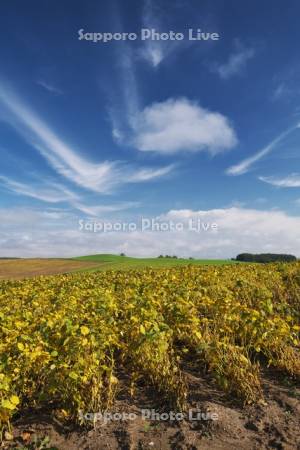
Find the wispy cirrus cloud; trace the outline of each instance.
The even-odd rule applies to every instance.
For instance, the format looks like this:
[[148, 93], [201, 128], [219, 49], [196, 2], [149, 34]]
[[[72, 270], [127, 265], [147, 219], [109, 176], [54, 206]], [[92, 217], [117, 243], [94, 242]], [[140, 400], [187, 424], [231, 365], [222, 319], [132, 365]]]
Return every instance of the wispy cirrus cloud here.
[[136, 77], [136, 71], [132, 48], [123, 41], [120, 44], [117, 50], [117, 54], [118, 82], [119, 95], [117, 97], [113, 88], [111, 90], [108, 111], [112, 127], [112, 135], [117, 144], [122, 144], [126, 142], [128, 133], [128, 128], [132, 128], [134, 118], [140, 109], [140, 101]]
[[300, 186], [300, 174], [296, 173], [293, 173], [285, 177], [279, 177], [271, 176], [267, 177], [261, 176], [260, 175], [259, 180], [277, 187], [286, 188], [299, 188]]
[[50, 83], [44, 80], [41, 79], [37, 81], [37, 84], [42, 87], [47, 91], [53, 94], [58, 95], [63, 95], [63, 91], [57, 87]]
[[254, 164], [273, 151], [277, 144], [279, 143], [292, 132], [299, 128], [299, 124], [290, 128], [285, 131], [278, 136], [262, 149], [253, 155], [243, 160], [239, 163], [230, 167], [226, 170], [226, 174], [235, 176], [244, 174], [248, 172]]
[[[175, 51], [178, 47], [180, 43], [179, 41], [165, 41], [148, 39], [144, 41], [143, 46], [140, 50], [140, 54], [142, 58], [146, 60], [152, 67], [156, 68], [170, 53]], [[144, 3], [143, 13], [142, 17], [143, 27], [149, 29], [155, 29], [155, 31], [159, 33], [164, 31], [161, 21], [159, 9], [156, 3], [155, 5], [152, 0], [145, 0]]]
[[271, 98], [273, 101], [294, 102], [298, 103], [299, 99], [300, 91], [299, 84], [300, 66], [298, 62], [292, 62], [287, 65], [283, 65], [275, 75], [272, 81], [272, 87]]
[[73, 204], [74, 207], [88, 216], [96, 217], [100, 217], [104, 214], [127, 210], [132, 208], [136, 208], [141, 204], [138, 202], [124, 202], [126, 201], [107, 205], [90, 205], [85, 203], [75, 202]]
[[227, 61], [223, 63], [216, 63], [212, 65], [212, 71], [218, 74], [222, 80], [226, 80], [234, 76], [242, 73], [245, 69], [247, 62], [255, 56], [255, 49], [251, 47], [245, 47], [240, 41], [236, 40], [234, 43], [234, 51], [230, 55]]
[[126, 210], [138, 207], [141, 204], [138, 202], [129, 201], [118, 202], [100, 205], [101, 204], [92, 204], [86, 197], [84, 198], [61, 184], [51, 182], [37, 183], [30, 185], [28, 183], [20, 182], [8, 177], [0, 175], [0, 187], [4, 188], [17, 195], [28, 197], [47, 203], [66, 203], [73, 209], [81, 212], [89, 216], [98, 217], [105, 213], [109, 213]]
[[60, 184], [56, 183], [49, 183], [45, 184], [35, 183], [31, 185], [10, 178], [5, 176], [0, 175], [0, 185], [10, 191], [19, 195], [26, 196], [49, 203], [58, 203], [77, 200], [79, 199], [78, 195], [68, 189], [64, 186]]
[[[141, 51], [141, 56], [147, 61], [154, 67], [157, 67], [164, 58], [164, 52], [163, 47], [161, 41], [146, 40]], [[154, 28], [158, 30], [160, 29], [160, 22], [157, 14], [154, 9], [154, 4], [153, 6], [152, 0], [144, 0], [143, 17], [142, 16], [143, 23], [144, 28]]]
[[[100, 163], [93, 163], [87, 160], [77, 153], [71, 146], [66, 143], [34, 112], [10, 90], [0, 85], [0, 104], [6, 108], [7, 112], [5, 119], [44, 157], [56, 172], [70, 181], [86, 189], [101, 193], [108, 193], [122, 184], [133, 182], [148, 181], [161, 175], [156, 168], [133, 167], [135, 166], [119, 161], [104, 161]], [[164, 169], [161, 174], [169, 173], [172, 167], [168, 166], [167, 168], [159, 168]], [[148, 178], [144, 179], [143, 175], [147, 169], [148, 173]]]
[[161, 168], [155, 169], [146, 169], [148, 168], [138, 170], [133, 174], [129, 177], [130, 182], [139, 182], [146, 181], [168, 175], [169, 174], [173, 173], [176, 167], [176, 164], [171, 164], [169, 165]]
[[292, 95], [293, 91], [285, 82], [282, 82], [278, 85], [277, 85], [272, 94], [272, 98], [273, 100], [277, 100], [286, 99]]

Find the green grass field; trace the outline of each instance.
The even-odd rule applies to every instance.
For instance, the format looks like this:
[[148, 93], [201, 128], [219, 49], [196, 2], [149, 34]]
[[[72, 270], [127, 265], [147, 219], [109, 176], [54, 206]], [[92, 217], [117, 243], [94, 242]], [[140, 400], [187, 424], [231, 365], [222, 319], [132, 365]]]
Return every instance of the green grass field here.
[[234, 264], [237, 262], [223, 259], [201, 259], [169, 258], [138, 258], [108, 254], [95, 254], [97, 255], [80, 256], [82, 257], [72, 258], [80, 261], [99, 262], [99, 267], [87, 269], [89, 271], [113, 269], [118, 270], [136, 268], [151, 267], [155, 268], [181, 266], [189, 264], [196, 265], [213, 265]]

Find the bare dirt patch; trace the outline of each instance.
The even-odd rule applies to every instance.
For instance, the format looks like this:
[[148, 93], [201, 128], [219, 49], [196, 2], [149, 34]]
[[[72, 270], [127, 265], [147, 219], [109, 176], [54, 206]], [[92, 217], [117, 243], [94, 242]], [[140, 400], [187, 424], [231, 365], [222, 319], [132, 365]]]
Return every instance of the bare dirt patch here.
[[[140, 385], [132, 398], [128, 393], [129, 376], [121, 378], [122, 384], [113, 412], [135, 413], [136, 420], [108, 422], [105, 426], [99, 421], [92, 429], [84, 429], [70, 425], [63, 424], [47, 411], [31, 414], [29, 412], [15, 421], [13, 434], [14, 440], [5, 442], [4, 449], [24, 448], [25, 444], [27, 449], [44, 448], [55, 448], [61, 450], [142, 450], [146, 449], [165, 450], [228, 450], [232, 449], [247, 450], [264, 450], [271, 449], [294, 450], [300, 449], [300, 386], [292, 379], [266, 369], [263, 374], [263, 387], [266, 401], [254, 405], [244, 406], [218, 389], [209, 375], [204, 373], [190, 363], [185, 370], [189, 385], [188, 407], [197, 411], [218, 413], [218, 420], [200, 420], [164, 421], [146, 420], [142, 417], [141, 410], [153, 408], [157, 411], [162, 412], [167, 410], [163, 400], [150, 386]], [[46, 437], [48, 445], [37, 447], [34, 443], [41, 444]]]
[[98, 262], [84, 261], [79, 261], [68, 259], [7, 259], [3, 260], [0, 260], [0, 279], [19, 279], [43, 275], [52, 275], [65, 273], [92, 268], [96, 268], [102, 265]]

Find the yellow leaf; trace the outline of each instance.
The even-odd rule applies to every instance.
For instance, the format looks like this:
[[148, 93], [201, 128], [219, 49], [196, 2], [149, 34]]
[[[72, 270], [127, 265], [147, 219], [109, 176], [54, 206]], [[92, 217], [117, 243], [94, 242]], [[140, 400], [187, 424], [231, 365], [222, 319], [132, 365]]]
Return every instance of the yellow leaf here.
[[82, 345], [84, 346], [88, 345], [88, 339], [86, 338], [85, 337], [82, 341]]
[[112, 376], [111, 374], [110, 379], [111, 384], [117, 384], [118, 383], [118, 379], [113, 375]]
[[249, 362], [249, 361], [245, 356], [241, 354], [240, 357], [240, 361], [245, 363], [248, 364]]
[[78, 376], [75, 372], [74, 373], [73, 371], [69, 373], [69, 377], [75, 380], [77, 380]]
[[81, 334], [85, 336], [89, 334], [90, 332], [89, 328], [86, 326], [81, 326], [80, 328]]
[[1, 404], [3, 408], [10, 410], [14, 410], [16, 407], [17, 406], [13, 404], [13, 403], [6, 399], [4, 399]]
[[10, 398], [10, 402], [15, 405], [18, 405], [20, 402], [19, 397], [15, 395], [12, 395]]

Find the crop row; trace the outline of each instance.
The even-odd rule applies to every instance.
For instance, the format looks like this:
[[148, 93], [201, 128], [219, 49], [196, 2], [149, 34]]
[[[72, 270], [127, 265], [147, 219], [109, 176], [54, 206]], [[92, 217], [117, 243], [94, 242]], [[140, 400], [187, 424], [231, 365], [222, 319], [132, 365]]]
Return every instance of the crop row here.
[[261, 399], [260, 365], [265, 363], [296, 377], [300, 377], [299, 335], [300, 301], [300, 263], [267, 265], [236, 265], [213, 267], [188, 266], [168, 269], [88, 273], [42, 277], [20, 281], [4, 281], [0, 283], [0, 423], [2, 427], [8, 426], [13, 416], [27, 409], [50, 408], [60, 416], [78, 420], [79, 411], [103, 411], [111, 407], [118, 391], [120, 371], [129, 374], [131, 394], [140, 378], [150, 383], [162, 397], [179, 409], [185, 408], [188, 389], [183, 368], [185, 360], [191, 353], [201, 368], [205, 365], [222, 388], [240, 397], [247, 403]]

